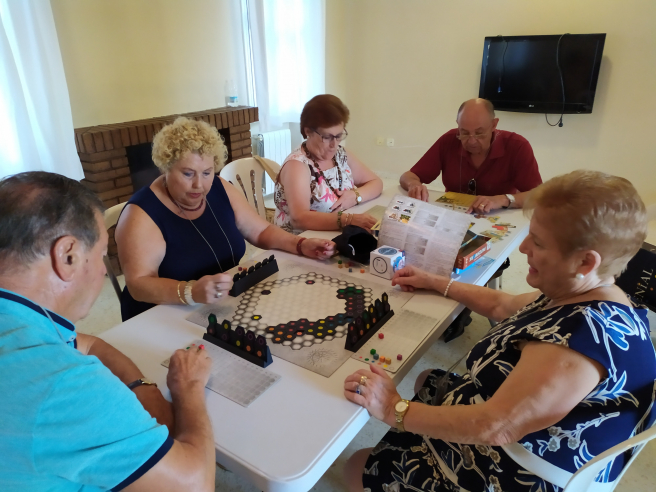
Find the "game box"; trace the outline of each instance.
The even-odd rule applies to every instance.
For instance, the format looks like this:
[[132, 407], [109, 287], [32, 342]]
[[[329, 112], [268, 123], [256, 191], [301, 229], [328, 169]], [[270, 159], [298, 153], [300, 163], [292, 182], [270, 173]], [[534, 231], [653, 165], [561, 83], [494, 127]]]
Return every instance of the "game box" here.
[[486, 236], [478, 235], [462, 247], [458, 252], [454, 267], [463, 270], [469, 266], [474, 262], [486, 254], [491, 249], [490, 242], [489, 244], [490, 238]]

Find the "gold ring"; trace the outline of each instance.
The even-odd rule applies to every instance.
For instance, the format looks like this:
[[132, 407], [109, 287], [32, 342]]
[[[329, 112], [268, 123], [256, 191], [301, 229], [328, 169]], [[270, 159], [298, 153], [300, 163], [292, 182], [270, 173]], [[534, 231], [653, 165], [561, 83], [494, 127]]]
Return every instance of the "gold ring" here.
[[365, 386], [368, 379], [365, 375], [361, 376], [359, 384], [362, 386]]

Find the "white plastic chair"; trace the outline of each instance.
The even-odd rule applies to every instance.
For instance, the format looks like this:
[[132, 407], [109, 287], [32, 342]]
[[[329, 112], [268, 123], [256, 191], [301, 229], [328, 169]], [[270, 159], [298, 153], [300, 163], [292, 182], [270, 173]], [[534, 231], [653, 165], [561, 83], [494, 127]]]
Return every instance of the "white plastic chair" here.
[[[232, 183], [237, 189], [241, 188], [248, 202], [257, 212], [262, 218], [266, 220], [266, 213], [263, 194], [263, 182], [265, 169], [254, 157], [239, 159], [228, 164], [220, 171], [220, 176], [224, 179]], [[262, 158], [276, 175], [280, 170], [281, 166], [270, 159]]]
[[[605, 452], [597, 456], [582, 467], [571, 477], [563, 491], [564, 492], [589, 492], [601, 490], [605, 492], [610, 492], [614, 490], [629, 467], [648, 442], [656, 437], [656, 426], [652, 426], [651, 428], [611, 448]], [[635, 447], [631, 457], [628, 461], [615, 481], [608, 484], [596, 483], [595, 479], [601, 470], [614, 458], [624, 452]]]
[[[124, 202], [111, 207], [105, 211], [104, 216], [105, 228], [109, 229], [116, 224], [121, 213], [127, 202]], [[107, 274], [111, 282], [117, 296], [120, 302], [121, 296], [121, 288], [111, 264], [108, 256], [104, 256], [103, 259], [107, 272]]]

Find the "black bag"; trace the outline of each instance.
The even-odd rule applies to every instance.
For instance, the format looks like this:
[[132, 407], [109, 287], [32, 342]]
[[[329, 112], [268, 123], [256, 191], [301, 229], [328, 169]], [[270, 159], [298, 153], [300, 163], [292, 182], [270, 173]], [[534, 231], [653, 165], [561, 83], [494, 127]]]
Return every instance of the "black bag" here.
[[342, 233], [331, 240], [335, 243], [337, 249], [340, 254], [359, 263], [368, 265], [370, 261], [370, 253], [377, 248], [377, 239], [364, 229], [358, 226], [349, 225], [343, 228]]

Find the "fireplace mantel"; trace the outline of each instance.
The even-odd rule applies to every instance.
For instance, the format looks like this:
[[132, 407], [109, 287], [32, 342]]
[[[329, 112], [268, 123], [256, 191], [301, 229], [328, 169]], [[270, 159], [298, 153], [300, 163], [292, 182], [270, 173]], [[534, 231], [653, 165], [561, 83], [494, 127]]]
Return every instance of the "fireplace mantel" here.
[[[213, 109], [202, 111], [129, 122], [74, 129], [76, 146], [85, 177], [81, 182], [97, 194], [107, 208], [126, 201], [131, 197], [134, 191], [125, 147], [152, 142], [154, 135], [164, 126], [172, 122], [179, 116], [202, 120], [217, 128], [224, 139], [228, 152], [228, 162], [239, 158], [252, 156], [251, 145], [250, 123], [259, 120], [258, 108], [254, 107], [239, 106]], [[112, 227], [110, 231], [109, 254], [116, 271], [120, 268], [118, 264]]]

